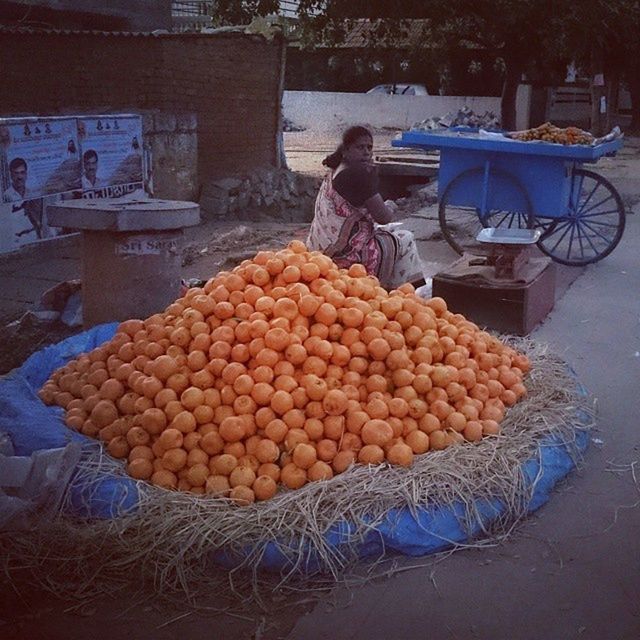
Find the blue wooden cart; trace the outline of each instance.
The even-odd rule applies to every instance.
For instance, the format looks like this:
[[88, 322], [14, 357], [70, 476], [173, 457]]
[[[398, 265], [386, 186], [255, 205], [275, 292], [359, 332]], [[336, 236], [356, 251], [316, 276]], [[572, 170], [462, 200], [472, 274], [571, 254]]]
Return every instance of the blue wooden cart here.
[[617, 191], [605, 178], [594, 172], [581, 168], [584, 163], [595, 163], [603, 155], [614, 155], [622, 145], [622, 140], [616, 139], [596, 145], [563, 145], [545, 142], [523, 142], [497, 134], [488, 135], [466, 129], [448, 129], [431, 132], [409, 131], [392, 141], [393, 146], [440, 150], [440, 164], [438, 181], [439, 219], [444, 238], [459, 254], [479, 248], [476, 237], [482, 227], [521, 228], [539, 228], [542, 232], [538, 244], [539, 248], [557, 262], [569, 265], [585, 265], [602, 259], [614, 249], [622, 235], [625, 223], [624, 205]]

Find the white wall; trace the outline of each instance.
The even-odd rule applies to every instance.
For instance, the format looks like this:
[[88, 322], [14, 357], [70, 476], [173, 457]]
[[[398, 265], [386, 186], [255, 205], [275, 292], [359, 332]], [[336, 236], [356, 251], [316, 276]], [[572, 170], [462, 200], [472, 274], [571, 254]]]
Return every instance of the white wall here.
[[338, 128], [355, 124], [367, 124], [373, 127], [391, 127], [405, 129], [420, 121], [430, 117], [443, 116], [449, 112], [456, 111], [466, 105], [477, 114], [483, 114], [488, 110], [500, 115], [500, 97], [428, 96], [409, 96], [333, 92], [285, 91], [283, 98], [283, 112], [285, 117], [295, 124], [309, 129], [324, 130]]

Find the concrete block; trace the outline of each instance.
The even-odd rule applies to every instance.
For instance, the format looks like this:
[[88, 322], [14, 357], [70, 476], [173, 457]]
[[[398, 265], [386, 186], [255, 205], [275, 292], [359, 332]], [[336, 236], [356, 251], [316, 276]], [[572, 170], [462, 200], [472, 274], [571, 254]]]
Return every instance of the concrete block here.
[[47, 209], [47, 217], [50, 225], [84, 230], [123, 231], [180, 229], [187, 226], [194, 226], [200, 223], [199, 205], [192, 202], [163, 200], [156, 199], [142, 200], [97, 199], [95, 200], [77, 200], [51, 205]]

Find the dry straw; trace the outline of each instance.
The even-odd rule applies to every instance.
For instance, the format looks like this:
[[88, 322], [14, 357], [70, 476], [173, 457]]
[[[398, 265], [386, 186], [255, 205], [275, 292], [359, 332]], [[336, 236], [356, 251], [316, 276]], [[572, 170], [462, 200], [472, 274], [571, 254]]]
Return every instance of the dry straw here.
[[[362, 541], [395, 509], [415, 511], [432, 506], [460, 505], [459, 518], [462, 529], [476, 534], [467, 542], [453, 545], [459, 547], [480, 546], [504, 537], [525, 516], [534, 487], [526, 478], [521, 467], [525, 461], [538, 457], [546, 439], [556, 437], [578, 463], [579, 453], [575, 443], [577, 431], [591, 428], [594, 419], [590, 400], [581, 390], [565, 363], [542, 345], [522, 338], [508, 338], [508, 344], [531, 357], [532, 369], [526, 381], [528, 396], [508, 411], [500, 436], [487, 437], [477, 444], [468, 443], [417, 457], [410, 469], [384, 465], [368, 467], [357, 465], [328, 481], [310, 483], [298, 490], [281, 492], [271, 500], [240, 508], [228, 501], [168, 491], [139, 482], [139, 506], [133, 513], [109, 520], [83, 520], [66, 515], [65, 508], [42, 516], [29, 534], [0, 536], [0, 549], [9, 575], [21, 569], [59, 595], [81, 598], [112, 592], [135, 583], [151, 593], [185, 597], [196, 604], [202, 595], [222, 594], [216, 608], [224, 609], [243, 599], [257, 599], [285, 588], [295, 593], [303, 580], [308, 590], [310, 575], [321, 587], [346, 578], [355, 565]], [[89, 484], [107, 473], [125, 474], [123, 466], [102, 453], [102, 448], [92, 447], [86, 452], [77, 481]], [[277, 575], [257, 569], [269, 542], [277, 545], [289, 562]], [[346, 522], [351, 523], [343, 545], [336, 547], [328, 543], [323, 534], [333, 526]], [[484, 500], [498, 500], [505, 506], [502, 514], [489, 523], [477, 507]], [[236, 561], [236, 568], [228, 571], [218, 568], [215, 555], [222, 551]]]

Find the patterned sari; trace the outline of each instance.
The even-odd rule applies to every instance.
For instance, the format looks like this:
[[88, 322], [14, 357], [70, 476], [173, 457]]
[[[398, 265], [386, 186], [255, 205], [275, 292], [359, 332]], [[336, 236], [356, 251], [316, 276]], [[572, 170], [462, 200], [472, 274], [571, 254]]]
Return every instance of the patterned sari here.
[[314, 217], [307, 241], [307, 246], [312, 250], [319, 250], [332, 258], [340, 268], [346, 268], [354, 263], [362, 263], [366, 268], [368, 273], [376, 276], [385, 288], [394, 288], [406, 282], [415, 282], [423, 277], [413, 234], [405, 230], [389, 230], [377, 227], [366, 207], [355, 207], [342, 197], [333, 187], [331, 174], [327, 174], [321, 186], [316, 200]]

